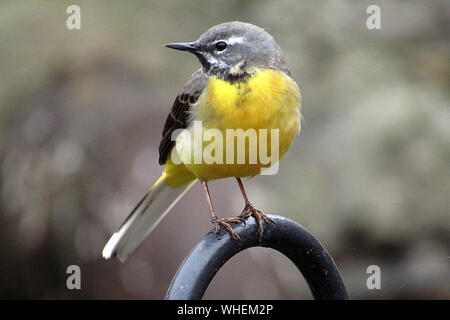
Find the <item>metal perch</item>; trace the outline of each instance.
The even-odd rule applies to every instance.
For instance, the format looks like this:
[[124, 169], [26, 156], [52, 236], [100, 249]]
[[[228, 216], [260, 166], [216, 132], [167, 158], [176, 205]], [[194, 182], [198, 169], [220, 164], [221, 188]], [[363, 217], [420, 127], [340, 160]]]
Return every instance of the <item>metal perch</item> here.
[[217, 235], [212, 231], [205, 235], [198, 244], [185, 259], [174, 277], [166, 296], [167, 300], [182, 300], [201, 299], [213, 278], [220, 268], [234, 255], [245, 249], [258, 246], [272, 248], [284, 254], [295, 264], [306, 280], [315, 299], [328, 300], [343, 300], [348, 299], [346, 289], [334, 262], [326, 250], [313, 235], [301, 226], [293, 221], [284, 217], [276, 215], [267, 215], [276, 223], [276, 227], [263, 221], [264, 232], [260, 243], [256, 220], [251, 216], [245, 223], [232, 224], [233, 230], [242, 240], [234, 240], [226, 230], [222, 230]]

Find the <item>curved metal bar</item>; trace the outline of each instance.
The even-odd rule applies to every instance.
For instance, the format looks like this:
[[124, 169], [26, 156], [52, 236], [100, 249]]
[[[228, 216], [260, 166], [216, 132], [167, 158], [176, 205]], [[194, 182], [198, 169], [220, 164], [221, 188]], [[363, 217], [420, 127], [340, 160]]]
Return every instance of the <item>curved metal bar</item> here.
[[345, 287], [334, 262], [326, 250], [313, 235], [294, 221], [278, 215], [267, 215], [276, 223], [276, 227], [263, 221], [264, 230], [261, 242], [260, 243], [256, 220], [252, 217], [246, 220], [246, 224], [232, 224], [232, 228], [241, 240], [234, 240], [223, 227], [217, 235], [212, 231], [205, 235], [198, 244], [185, 259], [174, 277], [165, 299], [174, 300], [182, 300], [201, 299], [211, 281], [221, 267], [234, 255], [248, 248], [258, 246], [271, 248], [277, 250], [285, 255], [293, 262], [303, 275], [310, 288], [315, 299], [328, 300], [338, 300], [349, 299]]

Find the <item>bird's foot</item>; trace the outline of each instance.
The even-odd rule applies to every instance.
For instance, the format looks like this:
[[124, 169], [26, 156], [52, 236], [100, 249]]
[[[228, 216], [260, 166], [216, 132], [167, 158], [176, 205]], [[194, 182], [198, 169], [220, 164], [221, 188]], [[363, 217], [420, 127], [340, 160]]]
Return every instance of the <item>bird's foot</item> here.
[[275, 226], [276, 225], [274, 221], [261, 211], [257, 209], [250, 203], [249, 203], [247, 204], [246, 204], [242, 212], [239, 217], [246, 219], [251, 216], [253, 216], [256, 220], [258, 224], [259, 240], [260, 242], [263, 234], [263, 230], [262, 221], [263, 220], [274, 225]]
[[240, 240], [240, 238], [233, 230], [230, 225], [230, 223], [238, 223], [243, 221], [245, 222], [244, 218], [243, 217], [225, 218], [218, 218], [218, 217], [214, 215], [212, 219], [212, 221], [214, 228], [216, 234], [219, 233], [220, 229], [221, 226], [225, 227], [232, 237], [232, 238], [236, 240]]

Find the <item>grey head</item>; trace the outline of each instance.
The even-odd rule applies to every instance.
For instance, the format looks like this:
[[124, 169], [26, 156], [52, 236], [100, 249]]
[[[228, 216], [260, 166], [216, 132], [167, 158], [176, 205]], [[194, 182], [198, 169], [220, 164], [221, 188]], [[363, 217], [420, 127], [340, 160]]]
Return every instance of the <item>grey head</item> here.
[[201, 63], [205, 72], [209, 75], [213, 75], [231, 80], [235, 80], [248, 75], [259, 69], [271, 68], [272, 69], [279, 69], [285, 72], [289, 73], [286, 66], [286, 62], [282, 51], [272, 36], [263, 29], [252, 24], [240, 22], [228, 22], [214, 26], [207, 31], [197, 40], [193, 42], [177, 43], [165, 44], [170, 48], [190, 52], [196, 55]]

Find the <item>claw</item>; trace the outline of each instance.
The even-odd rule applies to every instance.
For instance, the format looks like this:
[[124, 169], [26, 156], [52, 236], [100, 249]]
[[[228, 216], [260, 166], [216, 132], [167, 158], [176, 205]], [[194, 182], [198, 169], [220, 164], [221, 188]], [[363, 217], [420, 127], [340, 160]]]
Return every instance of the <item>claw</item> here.
[[261, 211], [255, 208], [254, 207], [251, 203], [248, 203], [244, 208], [240, 216], [246, 219], [251, 216], [252, 216], [256, 219], [258, 224], [259, 240], [261, 243], [263, 232], [262, 219], [268, 223], [270, 223], [276, 226], [275, 222], [266, 215]]
[[220, 228], [221, 226], [225, 227], [232, 237], [233, 239], [237, 240], [241, 240], [239, 236], [235, 233], [233, 229], [231, 228], [230, 223], [238, 223], [242, 221], [241, 217], [231, 218], [227, 218], [221, 219], [216, 216], [214, 216], [212, 220], [212, 221], [216, 235], [220, 232]]

